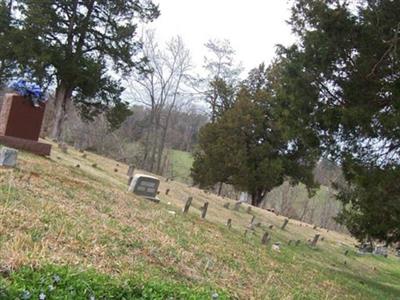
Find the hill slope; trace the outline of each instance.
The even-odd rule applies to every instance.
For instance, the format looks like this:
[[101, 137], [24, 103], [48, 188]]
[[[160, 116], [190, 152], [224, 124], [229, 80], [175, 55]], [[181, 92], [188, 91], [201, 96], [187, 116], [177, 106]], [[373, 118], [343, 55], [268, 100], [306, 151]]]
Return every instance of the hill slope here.
[[[28, 272], [39, 273], [48, 266], [56, 269], [61, 266], [81, 271], [93, 269], [97, 274], [106, 274], [114, 280], [122, 278], [140, 278], [141, 282], [164, 283], [171, 289], [183, 291], [177, 298], [208, 299], [215, 290], [222, 300], [224, 293], [232, 298], [249, 299], [400, 299], [400, 261], [394, 257], [358, 256], [354, 251], [354, 241], [351, 237], [330, 231], [314, 229], [309, 225], [291, 220], [285, 230], [278, 229], [285, 219], [255, 207], [251, 212], [261, 224], [253, 232], [243, 235], [252, 217], [243, 206], [239, 212], [223, 208], [223, 204], [229, 201], [177, 182], [166, 182], [162, 179], [160, 190], [161, 203], [157, 204], [144, 200], [126, 192], [126, 166], [90, 153], [84, 158], [81, 153], [70, 149], [68, 154], [60, 153], [55, 144], [50, 160], [20, 152], [18, 169], [0, 169], [0, 275], [0, 299], [2, 289], [13, 288], [22, 291], [24, 286], [18, 272], [26, 272], [23, 267], [35, 267]], [[314, 250], [305, 243], [317, 233], [324, 238]], [[181, 211], [188, 196], [193, 196], [194, 200], [188, 215], [183, 215]], [[210, 202], [206, 220], [200, 218], [200, 208], [205, 201]], [[267, 246], [261, 244], [261, 237], [266, 230], [270, 233], [272, 240]], [[271, 250], [271, 243], [282, 242], [280, 252]], [[288, 245], [289, 240], [301, 240], [300, 246]], [[33, 282], [34, 275], [27, 275], [23, 282]], [[232, 229], [227, 229], [226, 222], [232, 218]], [[169, 196], [165, 195], [165, 189], [170, 189]], [[346, 250], [350, 250], [348, 256], [343, 255]]]

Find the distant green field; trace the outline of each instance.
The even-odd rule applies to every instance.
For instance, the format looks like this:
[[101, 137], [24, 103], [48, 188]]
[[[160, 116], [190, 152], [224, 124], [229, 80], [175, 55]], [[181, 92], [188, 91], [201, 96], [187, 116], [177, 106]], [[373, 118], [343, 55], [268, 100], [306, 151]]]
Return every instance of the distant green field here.
[[171, 170], [171, 176], [175, 179], [182, 182], [187, 183], [191, 183], [190, 172], [194, 159], [191, 153], [177, 150], [170, 150], [169, 152], [170, 156]]

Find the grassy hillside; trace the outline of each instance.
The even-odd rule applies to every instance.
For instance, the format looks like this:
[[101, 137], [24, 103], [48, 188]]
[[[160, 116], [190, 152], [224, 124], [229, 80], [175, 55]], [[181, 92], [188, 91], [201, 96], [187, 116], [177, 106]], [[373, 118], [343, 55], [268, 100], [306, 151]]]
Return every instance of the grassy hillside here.
[[181, 182], [187, 183], [191, 181], [190, 174], [194, 159], [191, 153], [177, 150], [169, 150], [170, 159], [172, 171], [171, 174], [175, 179]]
[[[243, 206], [239, 212], [223, 208], [223, 204], [229, 201], [177, 182], [166, 182], [162, 179], [160, 190], [161, 203], [157, 204], [138, 198], [126, 192], [126, 166], [90, 153], [84, 159], [81, 153], [71, 150], [65, 155], [55, 147], [50, 160], [20, 152], [18, 169], [0, 169], [0, 299], [15, 299], [29, 292], [33, 299], [38, 299], [40, 293], [45, 293], [48, 299], [87, 299], [91, 296], [118, 299], [210, 299], [212, 294], [218, 293], [220, 299], [230, 298], [249, 299], [400, 299], [400, 260], [394, 257], [358, 256], [354, 251], [354, 240], [349, 236], [320, 229], [315, 230], [309, 225], [291, 220], [285, 230], [279, 230], [284, 218], [254, 207], [251, 212], [261, 224], [253, 233], [243, 234], [252, 217]], [[195, 198], [188, 215], [182, 215], [181, 210], [188, 195]], [[306, 244], [317, 232], [324, 238], [314, 250]], [[200, 219], [200, 208], [206, 200], [210, 203], [206, 220]], [[261, 236], [268, 230], [273, 240], [266, 246], [261, 244]], [[272, 250], [271, 245], [276, 242], [282, 242], [280, 252]], [[288, 245], [289, 240], [301, 240], [300, 246]], [[227, 229], [226, 220], [232, 218], [232, 229]], [[164, 195], [166, 188], [170, 189], [169, 196]], [[345, 250], [350, 250], [349, 255], [344, 255]], [[59, 282], [54, 281], [59, 276]]]

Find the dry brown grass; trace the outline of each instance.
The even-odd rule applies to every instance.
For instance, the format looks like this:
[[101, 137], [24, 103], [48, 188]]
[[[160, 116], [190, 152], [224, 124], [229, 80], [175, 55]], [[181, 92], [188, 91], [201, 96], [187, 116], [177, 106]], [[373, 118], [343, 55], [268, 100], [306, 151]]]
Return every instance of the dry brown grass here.
[[[279, 230], [285, 218], [254, 207], [251, 211], [262, 224], [253, 234], [243, 236], [252, 216], [246, 213], [246, 204], [237, 212], [223, 208], [223, 203], [230, 202], [233, 208], [234, 201], [209, 194], [178, 182], [161, 180], [160, 192], [161, 204], [156, 204], [136, 197], [126, 191], [128, 166], [91, 153], [84, 159], [81, 153], [70, 148], [67, 154], [62, 153], [55, 144], [50, 159], [41, 158], [25, 153], [20, 154], [18, 169], [0, 169], [0, 269], [16, 269], [24, 265], [37, 266], [45, 264], [66, 264], [76, 266], [93, 267], [102, 272], [114, 274], [139, 274], [150, 279], [158, 277], [198, 285], [211, 285], [228, 290], [232, 295], [244, 299], [261, 299], [275, 296], [281, 299], [292, 299], [300, 295], [340, 299], [345, 295], [355, 299], [368, 295], [368, 291], [355, 291], [336, 276], [343, 273], [353, 273], [363, 280], [380, 277], [374, 269], [391, 271], [386, 262], [360, 257], [345, 258], [343, 254], [344, 249], [350, 249], [355, 241], [347, 235], [321, 229], [314, 230], [311, 225], [291, 220], [285, 231]], [[270, 231], [273, 241], [283, 242], [281, 253], [275, 252], [260, 244], [261, 236], [271, 223], [275, 227]], [[320, 233], [325, 238], [316, 251], [305, 246], [305, 242], [316, 234]], [[188, 196], [193, 196], [193, 203], [187, 216], [180, 213]], [[205, 220], [200, 220], [200, 206], [209, 201], [209, 209]], [[296, 248], [285, 246], [290, 239], [301, 239], [302, 245]], [[232, 219], [232, 229], [228, 230], [225, 225], [228, 218]], [[169, 196], [165, 195], [165, 189], [170, 189]], [[91, 167], [96, 162], [97, 168]]]

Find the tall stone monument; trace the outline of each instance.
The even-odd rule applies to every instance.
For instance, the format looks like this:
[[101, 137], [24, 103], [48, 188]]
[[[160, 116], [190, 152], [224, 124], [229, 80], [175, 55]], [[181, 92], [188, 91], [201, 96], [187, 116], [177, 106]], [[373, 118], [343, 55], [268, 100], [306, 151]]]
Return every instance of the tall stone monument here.
[[0, 144], [10, 147], [30, 152], [39, 155], [46, 156], [50, 155], [51, 145], [38, 142], [45, 110], [45, 103], [40, 103], [39, 107], [34, 107], [30, 100], [16, 94], [5, 94], [2, 108], [0, 112]]

